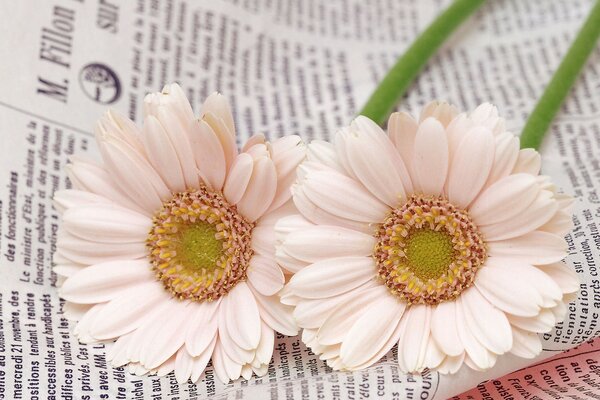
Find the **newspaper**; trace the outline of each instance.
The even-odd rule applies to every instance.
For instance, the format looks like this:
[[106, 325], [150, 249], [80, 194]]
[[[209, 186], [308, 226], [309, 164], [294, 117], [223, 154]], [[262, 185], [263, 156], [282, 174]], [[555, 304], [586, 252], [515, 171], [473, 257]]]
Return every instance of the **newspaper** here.
[[[567, 262], [578, 272], [581, 282], [580, 296], [569, 305], [566, 320], [543, 337], [544, 353], [535, 361], [503, 356], [492, 370], [482, 373], [464, 368], [450, 377], [427, 371], [421, 377], [401, 374], [395, 362], [395, 349], [374, 366], [354, 373], [333, 372], [295, 337], [278, 337], [268, 376], [223, 384], [217, 380], [210, 365], [199, 384], [178, 384], [172, 374], [162, 378], [132, 375], [127, 368], [112, 368], [106, 361], [107, 344], [81, 345], [71, 333], [74, 325], [64, 317], [51, 264], [59, 218], [50, 201], [56, 190], [70, 187], [63, 169], [71, 155], [99, 157], [91, 130], [95, 120], [110, 106], [140, 122], [143, 95], [173, 81], [181, 83], [195, 108], [209, 93], [218, 90], [230, 99], [242, 139], [260, 131], [270, 138], [297, 133], [305, 139], [330, 138], [336, 128], [348, 123], [388, 68], [417, 35], [449, 2], [436, 0], [414, 1], [370, 1], [216, 0], [206, 1], [26, 0], [0, 3], [0, 84], [0, 376], [0, 399], [257, 399], [350, 399], [367, 398], [402, 399], [535, 398], [600, 398], [600, 339], [567, 353], [560, 352], [599, 335], [600, 300], [600, 90], [600, 52], [597, 48], [556, 121], [542, 150], [544, 160], [543, 173], [551, 175], [563, 190], [577, 197], [573, 232], [567, 236], [569, 251]], [[549, 0], [534, 2], [495, 0], [487, 4], [457, 32], [428, 65], [399, 107], [414, 112], [431, 99], [445, 99], [466, 110], [485, 100], [497, 104], [512, 131], [518, 132], [590, 9], [592, 0]], [[504, 374], [521, 369], [513, 375], [500, 379]]]

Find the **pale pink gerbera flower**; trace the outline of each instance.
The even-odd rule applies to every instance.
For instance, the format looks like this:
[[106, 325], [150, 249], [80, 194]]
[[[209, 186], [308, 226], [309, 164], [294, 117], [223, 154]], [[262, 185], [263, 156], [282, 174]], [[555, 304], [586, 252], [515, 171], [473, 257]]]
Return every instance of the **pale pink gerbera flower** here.
[[282, 302], [295, 305], [294, 317], [303, 331], [303, 340], [334, 369], [354, 370], [372, 365], [398, 343], [398, 362], [403, 372], [416, 372], [432, 367], [443, 373], [455, 372], [463, 363], [478, 371], [491, 368], [500, 354], [509, 353], [530, 358], [542, 351], [538, 332], [548, 332], [565, 315], [565, 296], [579, 289], [574, 272], [562, 263], [567, 247], [563, 237], [571, 227], [570, 206], [573, 199], [557, 193], [547, 177], [539, 176], [540, 156], [533, 150], [519, 150], [519, 139], [506, 131], [494, 107], [485, 103], [469, 114], [456, 115], [455, 109], [447, 104], [432, 103], [422, 112], [419, 123], [407, 114], [395, 113], [388, 122], [389, 136], [368, 118], [360, 117], [336, 134], [334, 146], [320, 141], [309, 145], [307, 160], [300, 165], [293, 199], [301, 215], [283, 217], [276, 226], [277, 256], [281, 264], [296, 272], [282, 293]]
[[55, 271], [66, 278], [59, 292], [66, 301], [64, 308], [69, 317], [79, 320], [74, 332], [81, 342], [116, 341], [107, 355], [114, 366], [129, 364], [131, 371], [141, 375], [150, 372], [163, 375], [173, 370], [179, 382], [198, 380], [211, 358], [216, 374], [221, 381], [266, 374], [274, 347], [274, 330], [291, 336], [297, 332], [289, 307], [282, 305], [277, 294], [284, 284], [284, 274], [274, 259], [273, 227], [277, 218], [292, 211], [290, 187], [295, 179], [295, 168], [305, 155], [305, 148], [298, 136], [289, 136], [270, 143], [256, 135], [238, 152], [233, 118], [225, 98], [218, 94], [211, 95], [202, 106], [201, 117], [197, 120], [180, 86], [173, 84], [165, 87], [162, 93], [150, 94], [145, 99], [145, 120], [141, 131], [130, 121], [110, 111], [98, 122], [96, 134], [103, 162], [76, 160], [69, 166], [69, 175], [75, 189], [58, 192], [55, 197], [57, 208], [64, 214], [55, 257]]

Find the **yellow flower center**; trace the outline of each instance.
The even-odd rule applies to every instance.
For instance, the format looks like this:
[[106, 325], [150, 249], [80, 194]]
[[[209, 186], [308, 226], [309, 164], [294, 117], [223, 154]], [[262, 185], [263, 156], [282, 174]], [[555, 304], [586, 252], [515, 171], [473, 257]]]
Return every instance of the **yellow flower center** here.
[[375, 236], [377, 240], [374, 251], [374, 256], [378, 269], [378, 275], [392, 293], [408, 303], [427, 304], [432, 305], [454, 299], [472, 285], [477, 271], [483, 264], [487, 256], [485, 245], [480, 233], [470, 219], [466, 211], [458, 209], [441, 197], [428, 197], [414, 195], [406, 202], [391, 211], [380, 227]]
[[210, 192], [203, 187], [195, 191], [176, 193], [156, 214], [147, 241], [151, 263], [157, 277], [176, 298], [200, 301], [217, 299], [230, 291], [237, 283], [246, 279], [246, 271], [253, 253], [251, 246], [251, 233], [253, 225], [245, 220], [219, 193]]

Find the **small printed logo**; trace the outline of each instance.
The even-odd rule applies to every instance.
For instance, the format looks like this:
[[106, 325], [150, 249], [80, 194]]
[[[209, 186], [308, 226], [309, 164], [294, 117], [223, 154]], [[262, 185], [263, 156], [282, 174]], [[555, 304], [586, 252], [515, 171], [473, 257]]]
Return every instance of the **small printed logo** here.
[[121, 86], [119, 78], [111, 68], [101, 63], [91, 63], [84, 66], [79, 75], [79, 82], [84, 93], [91, 99], [102, 104], [111, 104], [118, 100], [121, 94]]

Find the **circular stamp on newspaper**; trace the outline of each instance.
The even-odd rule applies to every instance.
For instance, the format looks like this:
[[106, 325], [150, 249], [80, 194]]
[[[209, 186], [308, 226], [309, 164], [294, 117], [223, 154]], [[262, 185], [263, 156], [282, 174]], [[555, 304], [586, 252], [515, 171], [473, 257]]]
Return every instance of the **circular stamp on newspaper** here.
[[90, 63], [83, 67], [79, 75], [79, 82], [82, 89], [86, 96], [95, 101], [102, 104], [111, 104], [117, 101], [121, 94], [121, 83], [116, 73], [111, 68], [104, 64], [100, 63]]

